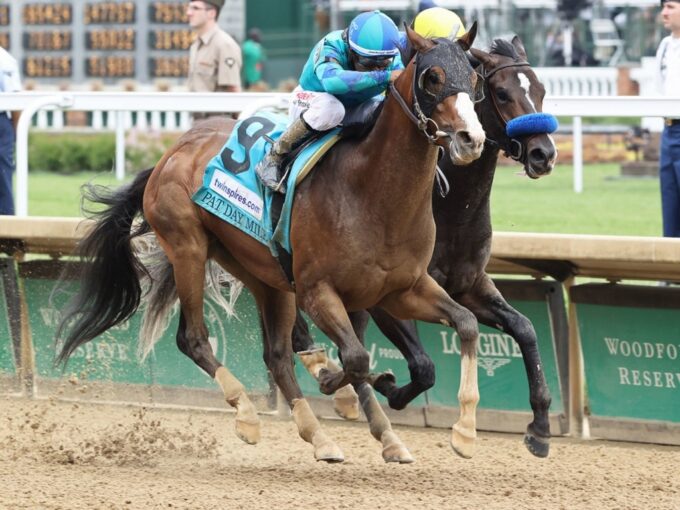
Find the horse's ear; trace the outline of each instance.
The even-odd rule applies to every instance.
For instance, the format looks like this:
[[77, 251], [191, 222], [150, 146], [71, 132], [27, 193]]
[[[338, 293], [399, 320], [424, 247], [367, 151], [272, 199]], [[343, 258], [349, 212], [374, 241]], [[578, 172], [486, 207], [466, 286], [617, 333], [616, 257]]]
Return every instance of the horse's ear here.
[[[404, 37], [402, 41], [404, 43], [399, 46], [400, 53], [401, 59], [405, 67], [411, 60], [416, 52], [412, 46], [408, 37]], [[404, 22], [405, 29], [407, 27], [406, 21]]]
[[[492, 56], [488, 53], [482, 50], [475, 48], [470, 48], [469, 52], [477, 61], [479, 63], [488, 67], [492, 67]], [[477, 67], [472, 62], [471, 60], [472, 67]]]
[[414, 30], [405, 24], [405, 27], [408, 40], [410, 42], [410, 46], [413, 52], [424, 52], [432, 48], [435, 44], [433, 41], [428, 39], [421, 36]]
[[464, 35], [457, 39], [458, 44], [462, 47], [464, 51], [468, 51], [471, 48], [476, 36], [477, 32], [477, 21], [475, 21], [470, 28]]
[[517, 51], [519, 55], [524, 61], [528, 61], [528, 58], [523, 44], [519, 36], [515, 35], [512, 39], [511, 42]]

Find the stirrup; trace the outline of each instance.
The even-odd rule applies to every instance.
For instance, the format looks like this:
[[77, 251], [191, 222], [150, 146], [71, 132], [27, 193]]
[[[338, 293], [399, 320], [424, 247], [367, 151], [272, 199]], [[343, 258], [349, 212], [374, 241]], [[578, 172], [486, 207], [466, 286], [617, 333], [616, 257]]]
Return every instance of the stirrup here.
[[279, 166], [271, 156], [268, 154], [256, 167], [255, 171], [258, 178], [262, 183], [265, 186], [275, 191], [277, 191], [280, 184], [279, 171]]

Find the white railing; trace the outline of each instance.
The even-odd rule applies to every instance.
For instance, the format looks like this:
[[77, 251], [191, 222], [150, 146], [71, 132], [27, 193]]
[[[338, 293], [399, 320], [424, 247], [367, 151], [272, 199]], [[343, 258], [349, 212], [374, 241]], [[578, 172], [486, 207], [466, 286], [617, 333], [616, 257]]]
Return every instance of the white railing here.
[[[534, 67], [535, 72], [544, 85], [548, 96], [615, 96], [617, 92], [617, 68], [593, 68]], [[151, 111], [147, 109], [126, 111], [120, 117], [112, 105], [102, 104], [100, 109], [91, 111], [91, 117], [86, 120], [86, 127], [98, 130], [114, 131], [121, 121], [125, 129], [137, 129], [143, 131], [150, 129], [156, 131], [186, 131], [191, 125], [191, 115], [186, 111]], [[46, 109], [40, 109], [32, 120], [33, 127], [44, 130], [62, 130], [67, 124], [63, 111], [58, 109], [50, 112]], [[88, 92], [84, 87], [66, 91], [40, 91], [41, 94], [57, 95]], [[634, 79], [644, 70], [644, 79], [639, 80], [642, 88], [654, 80], [647, 80], [648, 70], [642, 68], [631, 71]], [[140, 86], [136, 91], [141, 93], [154, 92], [153, 88]], [[185, 92], [185, 89], [179, 88], [167, 93]], [[105, 89], [102, 93], [114, 93], [119, 91]], [[641, 89], [641, 95], [646, 95]]]
[[24, 92], [0, 94], [0, 112], [10, 110], [22, 110], [17, 128], [16, 151], [16, 216], [28, 216], [28, 134], [32, 117], [38, 110], [46, 108], [62, 110], [68, 108], [74, 111], [86, 111], [91, 112], [102, 111], [103, 107], [116, 112], [116, 154], [115, 161], [116, 177], [121, 180], [124, 176], [125, 142], [125, 119], [126, 113], [137, 111], [166, 112], [240, 112], [263, 102], [271, 103], [285, 99], [288, 94], [274, 93], [179, 93], [157, 92], [153, 93], [121, 92], [116, 93], [98, 92], [49, 93]]
[[[70, 109], [76, 111], [100, 111], [103, 105], [116, 110], [119, 120], [116, 126], [116, 174], [121, 180], [124, 176], [125, 130], [124, 116], [126, 112], [145, 110], [155, 112], [180, 112], [185, 111], [208, 112], [248, 112], [260, 105], [285, 102], [288, 94], [278, 93], [212, 93], [206, 94], [162, 92], [154, 93], [142, 93], [128, 92], [112, 93], [92, 92], [88, 93], [66, 93], [52, 94], [26, 93], [0, 94], [0, 111], [11, 110], [23, 110], [17, 132], [17, 149], [16, 210], [18, 216], [27, 216], [28, 192], [28, 132], [32, 115], [43, 108]], [[574, 192], [581, 192], [583, 188], [582, 117], [620, 116], [637, 117], [680, 117], [680, 98], [606, 97], [568, 97], [550, 96], [544, 100], [544, 111], [560, 116], [573, 117], [574, 152], [573, 157]]]
[[564, 96], [617, 96], [617, 86], [618, 70], [613, 67], [533, 67], [535, 73], [545, 87], [547, 95]]

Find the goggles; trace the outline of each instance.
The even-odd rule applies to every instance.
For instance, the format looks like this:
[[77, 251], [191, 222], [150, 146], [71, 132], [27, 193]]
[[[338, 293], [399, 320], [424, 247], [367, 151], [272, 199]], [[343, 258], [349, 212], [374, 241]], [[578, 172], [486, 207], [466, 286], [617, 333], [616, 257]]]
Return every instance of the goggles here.
[[393, 61], [393, 56], [385, 57], [366, 57], [354, 52], [355, 60], [357, 64], [365, 68], [370, 69], [384, 69], [390, 66]]

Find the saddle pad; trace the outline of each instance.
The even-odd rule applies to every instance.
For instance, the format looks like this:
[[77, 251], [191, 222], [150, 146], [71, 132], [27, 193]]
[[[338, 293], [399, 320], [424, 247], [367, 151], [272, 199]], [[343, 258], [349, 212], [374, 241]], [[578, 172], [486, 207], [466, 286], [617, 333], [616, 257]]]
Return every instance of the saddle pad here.
[[[283, 133], [288, 124], [288, 117], [265, 110], [236, 124], [229, 138], [218, 154], [209, 161], [204, 173], [203, 184], [191, 198], [196, 204], [239, 229], [269, 247], [273, 254], [277, 256], [271, 217], [273, 192], [261, 183], [254, 170], [271, 146], [268, 139], [275, 140]], [[275, 241], [290, 253], [289, 229], [295, 184], [305, 176], [319, 159], [337, 140], [338, 130], [334, 130], [311, 143], [300, 152], [293, 164], [288, 176], [288, 189], [278, 225]]]

